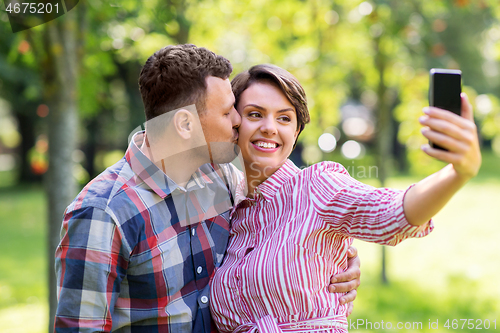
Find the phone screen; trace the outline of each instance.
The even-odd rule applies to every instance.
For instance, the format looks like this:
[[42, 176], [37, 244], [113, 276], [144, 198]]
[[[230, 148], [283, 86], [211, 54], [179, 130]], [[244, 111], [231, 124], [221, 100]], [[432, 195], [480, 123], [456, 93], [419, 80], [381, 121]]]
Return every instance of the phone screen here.
[[461, 92], [461, 71], [457, 70], [435, 69], [431, 69], [430, 74], [430, 82], [429, 99], [430, 105], [453, 112], [460, 115], [461, 111], [461, 100], [460, 96]]
[[[461, 114], [461, 70], [431, 69], [430, 74], [429, 104], [432, 106], [447, 110], [459, 115]], [[430, 142], [431, 147], [446, 150], [445, 149]]]

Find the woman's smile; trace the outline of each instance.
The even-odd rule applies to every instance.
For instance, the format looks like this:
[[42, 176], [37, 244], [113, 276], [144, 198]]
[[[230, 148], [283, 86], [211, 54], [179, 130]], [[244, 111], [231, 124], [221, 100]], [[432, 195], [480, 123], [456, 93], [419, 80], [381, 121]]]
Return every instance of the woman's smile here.
[[255, 149], [262, 152], [271, 153], [277, 151], [280, 146], [278, 143], [271, 140], [261, 139], [260, 139], [253, 142], [251, 143], [253, 144]]
[[258, 182], [262, 182], [275, 172], [288, 158], [292, 150], [298, 134], [297, 117], [295, 107], [275, 84], [270, 81], [253, 82], [241, 95], [236, 107], [242, 119], [239, 129], [239, 138], [238, 142], [245, 164], [247, 176]]

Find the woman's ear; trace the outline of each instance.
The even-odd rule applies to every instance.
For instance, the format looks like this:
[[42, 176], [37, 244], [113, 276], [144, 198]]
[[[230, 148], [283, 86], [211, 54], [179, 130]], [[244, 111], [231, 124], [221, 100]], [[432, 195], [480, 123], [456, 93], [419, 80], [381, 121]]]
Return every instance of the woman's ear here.
[[175, 114], [173, 120], [173, 124], [176, 131], [178, 135], [184, 139], [190, 139], [193, 133], [194, 127], [193, 119], [193, 115], [189, 111], [184, 109], [179, 109]]
[[297, 138], [301, 131], [300, 126], [295, 133], [294, 138], [296, 142]]
[[297, 144], [297, 139], [302, 130], [300, 127], [299, 127], [295, 133], [294, 136], [294, 144], [292, 150], [295, 149], [295, 148]]

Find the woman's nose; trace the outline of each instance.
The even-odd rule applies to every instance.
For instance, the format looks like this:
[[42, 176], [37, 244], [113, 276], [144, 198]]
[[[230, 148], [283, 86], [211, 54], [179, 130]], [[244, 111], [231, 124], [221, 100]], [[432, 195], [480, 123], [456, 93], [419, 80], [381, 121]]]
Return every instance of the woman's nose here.
[[277, 129], [276, 124], [274, 119], [270, 117], [265, 117], [267, 118], [263, 118], [262, 124], [260, 130], [262, 130], [260, 131], [269, 135], [272, 135], [277, 133]]

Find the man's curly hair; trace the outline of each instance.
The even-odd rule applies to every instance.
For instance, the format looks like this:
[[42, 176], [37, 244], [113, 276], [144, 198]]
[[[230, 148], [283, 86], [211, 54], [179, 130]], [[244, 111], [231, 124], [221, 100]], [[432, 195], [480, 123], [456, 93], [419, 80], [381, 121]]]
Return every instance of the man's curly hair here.
[[146, 121], [165, 113], [194, 103], [199, 113], [205, 111], [206, 88], [207, 90], [206, 77], [211, 76], [227, 79], [233, 70], [229, 60], [212, 52], [205, 48], [199, 48], [191, 44], [167, 46], [156, 52], [148, 59], [142, 69], [139, 79], [139, 87], [145, 109]]

